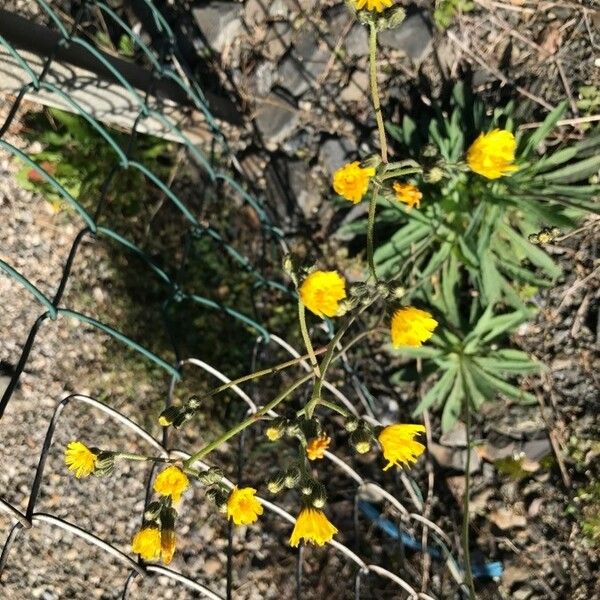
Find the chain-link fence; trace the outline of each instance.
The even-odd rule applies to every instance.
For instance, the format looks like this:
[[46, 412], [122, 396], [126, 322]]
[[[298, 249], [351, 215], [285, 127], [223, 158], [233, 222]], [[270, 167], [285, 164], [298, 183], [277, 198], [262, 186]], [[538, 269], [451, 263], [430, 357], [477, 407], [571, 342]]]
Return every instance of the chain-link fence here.
[[[185, 274], [190, 261], [202, 260], [192, 252], [195, 239], [209, 240], [234, 268], [248, 274], [251, 299], [261, 291], [270, 290], [285, 297], [293, 294], [270, 266], [279, 263], [286, 250], [285, 238], [261, 200], [247, 191], [250, 187], [207, 98], [182, 60], [172, 28], [151, 0], [141, 2], [159, 38], [155, 34], [151, 45], [107, 1], [83, 1], [67, 20], [63, 12], [43, 0], [36, 0], [37, 20], [28, 24], [35, 33], [41, 46], [46, 45], [42, 55], [31, 50], [36, 41], [23, 35], [23, 22], [15, 11], [3, 11], [4, 23], [0, 37], [5, 83], [23, 82], [7, 102], [9, 106], [0, 130], [0, 148], [29, 167], [37, 180], [45, 182], [81, 221], [81, 227], [74, 237], [53, 295], [47, 294], [6, 260], [0, 259], [0, 271], [32, 295], [42, 308], [31, 326], [0, 402], [0, 417], [10, 403], [35, 346], [38, 334], [50, 321], [75, 320], [114, 339], [162, 369], [171, 380], [163, 407], [171, 405], [177, 384], [182, 380], [184, 367], [198, 369], [217, 380], [229, 383], [228, 377], [203, 360], [185, 356], [172, 334], [174, 359], [172, 363], [109, 324], [62, 304], [82, 242], [91, 237], [108, 245], [113, 253], [127, 253], [139, 259], [148, 273], [163, 284], [166, 299], [161, 308], [167, 330], [171, 306], [188, 301], [235, 320], [257, 336], [249, 367], [255, 368], [265, 348], [274, 348], [295, 358], [301, 355], [286, 341], [268, 331], [255, 301], [253, 315], [191, 290]], [[66, 406], [78, 404], [103, 413], [162, 457], [189, 456], [173, 446], [166, 428], [160, 441], [139, 424], [106, 403], [81, 392], [65, 396], [56, 404], [44, 439], [25, 510], [0, 497], [0, 506], [12, 520], [0, 555], [0, 575], [18, 560], [13, 549], [18, 538], [37, 530], [59, 528], [98, 548], [128, 569], [128, 577], [111, 585], [125, 599], [135, 578], [165, 576], [207, 598], [231, 598], [234, 594], [235, 568], [232, 527], [229, 523], [224, 591], [167, 568], [138, 561], [85, 528], [36, 508], [55, 431]], [[114, 152], [114, 165], [101, 184], [98, 198], [81, 201], [60, 183], [51, 170], [5, 138], [26, 100], [62, 107], [84, 119]], [[452, 554], [453, 542], [440, 527], [423, 515], [424, 501], [414, 481], [402, 472], [400, 480], [412, 509], [378, 485], [367, 481], [343, 460], [329, 451], [325, 457], [354, 484], [349, 496], [352, 501], [356, 541], [360, 535], [359, 512], [403, 548], [412, 548], [438, 560], [442, 571], [449, 573], [457, 596], [464, 591], [461, 569]], [[172, 272], [117, 230], [107, 218], [107, 199], [117, 177], [125, 171], [137, 171], [179, 211], [187, 227], [181, 238], [180, 266]], [[258, 220], [258, 235], [248, 248], [241, 248], [234, 236], [198, 215], [197, 206], [192, 207], [166, 182], [133, 156], [136, 142], [145, 132], [178, 142], [187, 159], [201, 171], [204, 185], [217, 195], [249, 208]], [[358, 598], [364, 597], [365, 578], [370, 575], [384, 578], [398, 590], [385, 597], [431, 598], [425, 589], [408, 582], [402, 574], [363, 560], [356, 552], [335, 540], [329, 548], [354, 567], [353, 595]], [[149, 69], [145, 70], [109, 56], [82, 34], [82, 25], [92, 10], [100, 12], [103, 19], [124, 32]], [[387, 502], [400, 518], [398, 524], [386, 519], [364, 500], [366, 491]], [[337, 386], [324, 384], [350, 412], [374, 419], [367, 402], [359, 409]], [[303, 551], [296, 552], [295, 585], [297, 598], [303, 597]], [[237, 446], [237, 480], [243, 480], [247, 439], [242, 435]], [[77, 85], [83, 69], [109, 82], [106, 86]], [[294, 523], [293, 517], [278, 505], [264, 499], [264, 508], [286, 522]], [[236, 385], [232, 389], [251, 414], [258, 410], [256, 401]], [[106, 123], [130, 128], [127, 146], [123, 146]], [[194, 131], [183, 123], [190, 112], [200, 126]], [[227, 108], [219, 117], [235, 120], [239, 116]], [[152, 471], [146, 482], [146, 502], [151, 494]], [[344, 357], [345, 370], [356, 380], [350, 361]], [[80, 568], [85, 569], [86, 556], [79, 556]], [[309, 372], [309, 363], [299, 364]]]

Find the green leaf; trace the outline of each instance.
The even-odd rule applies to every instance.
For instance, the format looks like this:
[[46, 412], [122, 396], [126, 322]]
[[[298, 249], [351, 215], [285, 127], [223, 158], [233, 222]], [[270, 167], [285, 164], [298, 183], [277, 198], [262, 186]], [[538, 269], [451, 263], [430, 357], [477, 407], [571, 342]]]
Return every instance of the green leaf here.
[[460, 373], [455, 377], [453, 387], [445, 403], [442, 416], [441, 427], [443, 432], [446, 432], [450, 430], [460, 415], [462, 405], [462, 401], [465, 395], [462, 378]]
[[526, 142], [522, 152], [519, 152], [518, 155], [524, 157], [528, 157], [532, 151], [536, 149], [538, 145], [542, 142], [556, 125], [557, 122], [562, 118], [566, 111], [568, 104], [566, 100], [557, 106], [554, 110], [549, 113], [544, 121], [529, 137]]
[[420, 414], [425, 410], [429, 408], [433, 405], [440, 405], [446, 397], [455, 382], [455, 378], [458, 370], [458, 363], [453, 363], [443, 374], [425, 395], [414, 410], [412, 416], [414, 417]]
[[552, 182], [567, 183], [571, 183], [585, 180], [598, 172], [600, 168], [600, 154], [598, 154], [559, 169], [550, 173], [546, 173], [539, 178], [545, 183]]
[[533, 404], [537, 402], [537, 399], [531, 394], [522, 390], [515, 386], [491, 374], [479, 366], [477, 359], [473, 361], [473, 373], [491, 386], [496, 388], [497, 392], [512, 400], [526, 404]]
[[376, 264], [382, 263], [390, 258], [395, 257], [411, 247], [409, 246], [427, 236], [430, 230], [427, 226], [415, 221], [411, 221], [394, 233], [388, 242], [380, 246], [374, 253], [374, 260]]

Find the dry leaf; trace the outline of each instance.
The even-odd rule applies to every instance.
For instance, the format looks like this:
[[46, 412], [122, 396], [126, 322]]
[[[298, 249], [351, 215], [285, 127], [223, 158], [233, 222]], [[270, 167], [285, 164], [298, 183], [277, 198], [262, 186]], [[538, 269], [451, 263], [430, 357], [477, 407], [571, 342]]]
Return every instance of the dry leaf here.
[[537, 43], [548, 55], [553, 55], [557, 53], [560, 48], [562, 40], [562, 33], [558, 21], [553, 21], [543, 29], [538, 38]]

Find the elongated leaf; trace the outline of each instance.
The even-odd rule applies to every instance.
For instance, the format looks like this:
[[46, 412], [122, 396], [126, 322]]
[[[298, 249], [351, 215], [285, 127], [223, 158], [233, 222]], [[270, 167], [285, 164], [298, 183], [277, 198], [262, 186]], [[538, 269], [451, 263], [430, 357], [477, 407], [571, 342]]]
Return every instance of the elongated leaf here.
[[443, 374], [440, 378], [425, 395], [420, 401], [412, 413], [413, 417], [418, 415], [433, 405], [439, 405], [443, 402], [453, 386], [458, 369], [458, 365], [454, 363]]
[[472, 367], [474, 375], [482, 379], [497, 389], [497, 391], [506, 397], [517, 402], [527, 404], [532, 404], [537, 402], [535, 396], [493, 375], [479, 366], [478, 361], [474, 360], [472, 364]]
[[374, 254], [374, 259], [376, 264], [381, 263], [386, 260], [401, 254], [405, 251], [410, 248], [411, 244], [417, 242], [427, 236], [430, 231], [428, 227], [418, 222], [413, 221], [406, 225], [393, 234], [389, 241], [378, 248]]
[[545, 183], [572, 183], [585, 180], [598, 172], [600, 168], [600, 153], [549, 173], [546, 173], [539, 178]]
[[443, 432], [449, 431], [460, 416], [462, 405], [462, 401], [464, 397], [464, 389], [461, 375], [458, 373], [454, 380], [454, 384], [450, 393], [445, 403], [442, 415], [441, 427]]
[[531, 135], [526, 142], [522, 152], [519, 152], [519, 156], [528, 157], [547, 136], [556, 125], [556, 124], [564, 115], [568, 106], [567, 101], [564, 101], [548, 114], [544, 121]]

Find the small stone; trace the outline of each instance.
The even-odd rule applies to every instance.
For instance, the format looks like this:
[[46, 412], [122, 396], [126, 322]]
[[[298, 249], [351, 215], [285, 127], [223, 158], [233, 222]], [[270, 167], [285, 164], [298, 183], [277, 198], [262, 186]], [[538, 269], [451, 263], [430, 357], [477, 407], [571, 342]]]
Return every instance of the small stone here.
[[203, 569], [204, 572], [207, 576], [212, 577], [214, 576], [221, 570], [222, 566], [221, 562], [215, 558], [210, 558], [205, 561]]
[[451, 430], [443, 434], [440, 438], [440, 444], [452, 447], [467, 447], [467, 436], [466, 427], [464, 423], [458, 420], [454, 425]]
[[289, 178], [289, 184], [299, 206], [306, 218], [309, 218], [317, 212], [320, 205], [321, 198], [317, 184], [311, 176], [308, 166], [305, 162], [301, 161], [290, 162], [288, 168]]
[[242, 5], [229, 2], [216, 1], [204, 7], [192, 9], [192, 13], [195, 20], [210, 47], [216, 51], [221, 52], [227, 43], [237, 36], [241, 32], [242, 26], [241, 14], [243, 9]]
[[495, 511], [490, 514], [490, 519], [499, 529], [504, 530], [515, 528], [524, 528], [527, 524], [527, 520], [525, 516], [518, 514], [507, 508], [501, 508]]
[[[433, 442], [428, 447], [428, 449], [440, 466], [446, 468], [464, 472], [466, 467], [467, 453], [467, 449], [449, 448]], [[472, 447], [470, 457], [470, 466], [469, 471], [471, 474], [478, 471], [481, 465], [481, 459], [476, 450]]]
[[346, 163], [351, 155], [356, 152], [356, 146], [350, 139], [344, 138], [332, 138], [323, 142], [319, 151], [319, 161], [328, 175], [330, 175]]
[[368, 55], [368, 34], [365, 26], [357, 24], [352, 27], [346, 38], [345, 43], [346, 51], [350, 57], [360, 57]]
[[289, 92], [292, 96], [297, 97], [305, 93], [315, 82], [324, 71], [330, 54], [319, 48], [319, 40], [313, 33], [302, 37], [299, 43], [284, 57], [279, 66], [279, 77], [280, 85]]
[[268, 95], [275, 81], [275, 71], [273, 63], [269, 61], [264, 61], [259, 63], [252, 76], [251, 83], [252, 90], [257, 97], [264, 97]]
[[391, 29], [386, 29], [380, 33], [379, 38], [381, 45], [401, 51], [408, 57], [417, 62], [422, 60], [430, 47], [430, 43], [432, 39], [431, 25], [422, 12], [417, 12], [406, 18], [397, 28]]
[[339, 98], [344, 102], [357, 102], [362, 100], [367, 96], [369, 85], [369, 78], [367, 73], [363, 71], [355, 71], [352, 75], [348, 84], [342, 91]]
[[268, 28], [265, 40], [265, 55], [272, 60], [277, 61], [285, 54], [290, 45], [292, 37], [292, 29], [288, 22], [277, 22]]
[[293, 105], [277, 94], [272, 92], [257, 109], [255, 121], [268, 149], [272, 151], [276, 149], [280, 142], [289, 137], [295, 129], [299, 119], [298, 110]]

